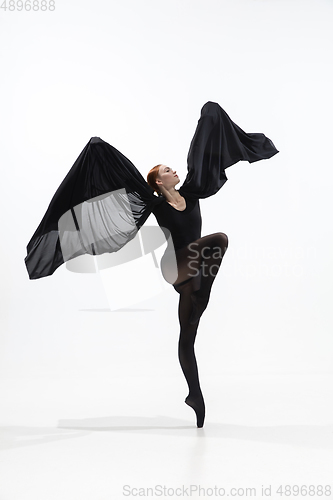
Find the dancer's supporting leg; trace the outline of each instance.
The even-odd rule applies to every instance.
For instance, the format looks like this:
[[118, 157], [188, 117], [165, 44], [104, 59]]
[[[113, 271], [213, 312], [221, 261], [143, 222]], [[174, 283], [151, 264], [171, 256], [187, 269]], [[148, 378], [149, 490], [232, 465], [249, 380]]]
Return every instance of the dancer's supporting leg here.
[[[212, 284], [215, 278], [228, 245], [228, 237], [223, 233], [215, 233], [201, 238], [184, 248], [176, 252], [178, 275], [177, 279], [173, 284], [176, 291], [180, 294], [179, 307], [180, 336], [179, 341], [179, 360], [189, 388], [189, 393], [185, 401], [196, 412], [198, 428], [203, 426], [205, 415], [205, 405], [199, 382], [198, 370], [194, 350], [194, 346], [199, 320], [208, 303]], [[163, 263], [163, 277], [173, 274], [167, 256]]]
[[197, 427], [203, 427], [205, 415], [205, 405], [199, 382], [198, 369], [194, 349], [194, 345], [199, 321], [192, 326], [189, 321], [192, 311], [192, 303], [191, 294], [193, 291], [193, 280], [191, 277], [187, 282], [174, 286], [180, 295], [178, 314], [179, 312], [180, 334], [178, 348], [178, 352], [180, 364], [189, 388], [189, 393], [185, 401], [190, 406], [194, 409], [197, 419]]

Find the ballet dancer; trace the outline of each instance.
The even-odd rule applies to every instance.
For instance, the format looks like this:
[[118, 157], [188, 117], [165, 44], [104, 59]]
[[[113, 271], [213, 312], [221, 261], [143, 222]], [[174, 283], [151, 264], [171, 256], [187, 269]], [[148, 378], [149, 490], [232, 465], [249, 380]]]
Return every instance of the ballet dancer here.
[[163, 276], [179, 294], [179, 305], [178, 309], [180, 332], [178, 351], [180, 364], [189, 388], [189, 394], [184, 401], [195, 410], [198, 428], [203, 426], [205, 417], [205, 405], [199, 381], [194, 345], [200, 319], [209, 302], [211, 289], [228, 246], [228, 236], [220, 232], [201, 237], [201, 217], [199, 200], [216, 194], [227, 180], [225, 169], [242, 160], [251, 163], [273, 157], [278, 151], [271, 140], [262, 133], [247, 133], [234, 123], [218, 103], [208, 101], [203, 107], [189, 150], [187, 160], [187, 175], [181, 187], [176, 191], [175, 186], [180, 182], [176, 171], [163, 164], [157, 165], [149, 171], [146, 181], [133, 163], [115, 148], [98, 137], [92, 137], [82, 151], [54, 195], [44, 216], [28, 244], [25, 262], [30, 279], [37, 279], [52, 275], [57, 268], [65, 262], [85, 254], [96, 255], [116, 252], [134, 238], [152, 212], [165, 235], [171, 235], [160, 265]]
[[[168, 166], [160, 164], [150, 170], [147, 177], [148, 184], [153, 188], [157, 195], [165, 197], [165, 202], [158, 205], [153, 212], [160, 226], [169, 230], [171, 234], [173, 246], [169, 244], [170, 238], [166, 249], [161, 261], [161, 269], [163, 276], [174, 288], [180, 295], [179, 300], [178, 313], [180, 328], [178, 348], [179, 361], [188, 385], [189, 393], [184, 402], [195, 410], [197, 421], [197, 427], [203, 427], [205, 415], [205, 404], [199, 381], [198, 369], [194, 349], [194, 345], [200, 318], [208, 304], [212, 285], [215, 279], [228, 246], [228, 236], [221, 232], [201, 237], [201, 228], [202, 224], [198, 200], [192, 203], [183, 196], [175, 187], [180, 181], [178, 175]], [[172, 257], [174, 247], [177, 266], [177, 278], [173, 282], [174, 270], [174, 261]]]

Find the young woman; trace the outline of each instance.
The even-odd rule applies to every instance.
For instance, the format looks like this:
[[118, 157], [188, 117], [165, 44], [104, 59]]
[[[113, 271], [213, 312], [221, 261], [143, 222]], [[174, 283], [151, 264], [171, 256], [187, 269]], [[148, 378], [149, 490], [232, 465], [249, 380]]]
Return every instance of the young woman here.
[[205, 405], [200, 387], [194, 349], [194, 343], [200, 317], [208, 304], [211, 288], [228, 245], [228, 237], [222, 232], [201, 237], [201, 219], [199, 199], [206, 198], [217, 193], [227, 180], [225, 169], [241, 160], [252, 162], [270, 158], [278, 152], [271, 140], [261, 133], [246, 133], [232, 121], [225, 111], [216, 103], [208, 101], [201, 109], [201, 115], [191, 143], [187, 159], [187, 176], [178, 191], [174, 188], [180, 181], [175, 171], [162, 164], [156, 166], [148, 173], [147, 183], [135, 166], [118, 150], [98, 137], [93, 137], [84, 148], [54, 195], [42, 220], [27, 246], [26, 266], [31, 280], [51, 275], [64, 262], [84, 254], [97, 255], [116, 252], [134, 238], [152, 212], [164, 232], [169, 232], [168, 245], [161, 262], [161, 270], [165, 279], [174, 286], [179, 295], [179, 320], [180, 324], [179, 359], [189, 387], [189, 394], [185, 401], [196, 412], [198, 428], [203, 426], [205, 415]]
[[[147, 177], [148, 182], [158, 195], [164, 197], [165, 202], [158, 205], [153, 212], [160, 226], [170, 231], [173, 245], [168, 245], [161, 261], [161, 270], [165, 279], [174, 286], [175, 290], [180, 294], [178, 311], [180, 327], [180, 334], [178, 348], [178, 353], [180, 364], [189, 387], [189, 393], [185, 400], [186, 404], [192, 407], [196, 413], [198, 428], [203, 426], [205, 415], [205, 405], [199, 381], [198, 371], [194, 348], [194, 344], [200, 317], [208, 304], [211, 288], [228, 245], [227, 235], [223, 233], [215, 233], [201, 238], [201, 218], [198, 198], [194, 202], [181, 195], [181, 187], [178, 192], [175, 187], [180, 181], [176, 172], [166, 165], [161, 164], [151, 169]], [[176, 261], [177, 265], [176, 280], [174, 267], [173, 250], [175, 250]]]

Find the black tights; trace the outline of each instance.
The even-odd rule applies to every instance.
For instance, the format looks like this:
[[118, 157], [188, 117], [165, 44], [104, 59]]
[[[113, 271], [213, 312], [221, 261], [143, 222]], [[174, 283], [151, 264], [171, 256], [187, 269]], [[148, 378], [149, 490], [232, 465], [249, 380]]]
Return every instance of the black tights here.
[[[200, 318], [208, 304], [211, 288], [221, 264], [224, 255], [228, 246], [228, 236], [223, 233], [215, 233], [201, 238], [176, 252], [176, 257], [178, 273], [178, 277], [173, 283], [175, 290], [180, 294], [178, 311], [180, 327], [180, 333], [178, 351], [180, 364], [189, 388], [189, 393], [185, 401], [196, 412], [198, 428], [203, 426], [205, 415], [205, 405], [200, 386], [197, 365], [194, 348], [195, 339]], [[165, 258], [162, 267], [163, 277], [171, 276], [168, 264], [172, 261]]]

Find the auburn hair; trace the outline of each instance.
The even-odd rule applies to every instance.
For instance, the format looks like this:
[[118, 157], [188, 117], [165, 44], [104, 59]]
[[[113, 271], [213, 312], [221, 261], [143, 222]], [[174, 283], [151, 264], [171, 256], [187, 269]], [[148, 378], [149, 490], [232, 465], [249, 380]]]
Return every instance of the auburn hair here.
[[162, 194], [158, 187], [157, 183], [156, 182], [157, 176], [159, 172], [159, 169], [162, 164], [159, 164], [152, 168], [148, 173], [147, 177], [147, 181], [150, 187], [159, 195], [161, 195]]

